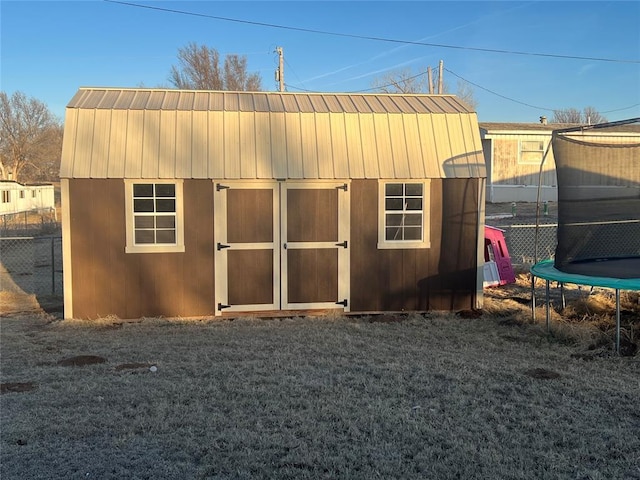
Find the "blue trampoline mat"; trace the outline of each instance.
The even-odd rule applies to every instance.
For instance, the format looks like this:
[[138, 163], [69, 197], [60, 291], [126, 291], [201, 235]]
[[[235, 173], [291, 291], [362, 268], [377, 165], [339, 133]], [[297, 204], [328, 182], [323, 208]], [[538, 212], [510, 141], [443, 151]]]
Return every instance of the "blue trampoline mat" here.
[[621, 278], [602, 277], [585, 275], [568, 273], [556, 269], [554, 265], [554, 260], [548, 259], [537, 263], [530, 268], [531, 273], [536, 277], [565, 283], [603, 287], [621, 290], [627, 290], [640, 291], [640, 278]]

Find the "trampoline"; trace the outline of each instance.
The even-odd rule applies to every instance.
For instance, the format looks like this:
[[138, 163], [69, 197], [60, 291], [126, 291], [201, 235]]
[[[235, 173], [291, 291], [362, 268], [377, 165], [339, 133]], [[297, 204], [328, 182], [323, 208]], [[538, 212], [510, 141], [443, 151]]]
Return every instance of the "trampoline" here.
[[[534, 285], [536, 277], [546, 280], [546, 323], [549, 330], [549, 283], [554, 280], [562, 286], [566, 283], [615, 289], [616, 301], [616, 351], [620, 353], [620, 290], [640, 291], [640, 135], [640, 117], [622, 121], [553, 131], [551, 143], [556, 164], [558, 192], [558, 219], [557, 242], [554, 258], [536, 262], [530, 269], [532, 276], [532, 310], [535, 319], [536, 298]], [[605, 134], [593, 134], [591, 130], [600, 130]], [[637, 128], [628, 128], [635, 123]]]

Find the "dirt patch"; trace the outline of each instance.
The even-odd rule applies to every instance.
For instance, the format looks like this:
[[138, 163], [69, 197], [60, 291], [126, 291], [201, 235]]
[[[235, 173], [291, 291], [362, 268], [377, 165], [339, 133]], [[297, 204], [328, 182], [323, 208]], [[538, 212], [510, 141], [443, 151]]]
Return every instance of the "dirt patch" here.
[[33, 391], [37, 388], [36, 384], [32, 382], [26, 382], [20, 383], [13, 382], [9, 383], [0, 383], [0, 394], [13, 393], [17, 393]]
[[106, 359], [102, 357], [98, 356], [90, 355], [80, 355], [60, 360], [56, 363], [61, 366], [84, 366], [88, 365], [105, 363]]

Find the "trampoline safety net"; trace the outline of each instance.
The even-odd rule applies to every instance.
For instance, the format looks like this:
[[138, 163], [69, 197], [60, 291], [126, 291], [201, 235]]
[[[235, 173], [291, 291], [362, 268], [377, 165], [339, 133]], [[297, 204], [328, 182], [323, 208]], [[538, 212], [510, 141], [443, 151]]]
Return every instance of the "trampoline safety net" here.
[[[608, 140], [606, 135], [584, 136], [579, 133], [558, 131], [553, 133], [552, 144], [556, 165], [558, 188], [558, 228], [555, 267], [564, 272], [586, 275], [619, 278], [640, 278], [640, 147], [639, 136], [613, 136]], [[640, 124], [636, 130], [640, 132]]]

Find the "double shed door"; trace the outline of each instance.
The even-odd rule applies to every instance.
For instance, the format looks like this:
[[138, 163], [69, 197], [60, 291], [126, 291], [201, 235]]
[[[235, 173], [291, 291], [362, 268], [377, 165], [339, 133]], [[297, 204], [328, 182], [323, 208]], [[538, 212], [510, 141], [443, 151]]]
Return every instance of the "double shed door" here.
[[231, 181], [215, 183], [214, 211], [215, 219], [215, 275], [217, 314], [225, 312], [321, 309], [342, 308], [348, 312], [349, 301], [349, 193], [347, 184], [335, 182], [250, 182]]

